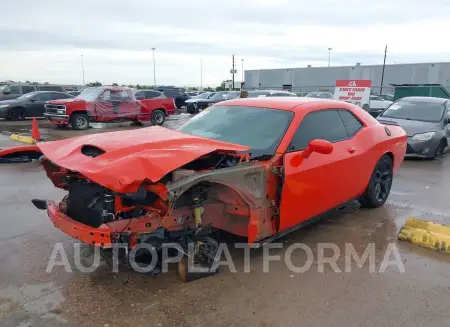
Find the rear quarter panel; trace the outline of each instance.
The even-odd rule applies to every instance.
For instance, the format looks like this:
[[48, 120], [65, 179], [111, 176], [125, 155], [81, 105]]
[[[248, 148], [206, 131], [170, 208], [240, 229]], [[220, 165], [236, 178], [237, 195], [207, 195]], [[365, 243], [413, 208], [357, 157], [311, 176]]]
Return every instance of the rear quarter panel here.
[[142, 115], [151, 115], [151, 113], [155, 110], [160, 109], [164, 109], [168, 115], [173, 114], [176, 110], [174, 102], [175, 101], [171, 98], [164, 98], [160, 99], [158, 98], [154, 98], [156, 99], [151, 99], [139, 100], [139, 101], [141, 105], [141, 111]]

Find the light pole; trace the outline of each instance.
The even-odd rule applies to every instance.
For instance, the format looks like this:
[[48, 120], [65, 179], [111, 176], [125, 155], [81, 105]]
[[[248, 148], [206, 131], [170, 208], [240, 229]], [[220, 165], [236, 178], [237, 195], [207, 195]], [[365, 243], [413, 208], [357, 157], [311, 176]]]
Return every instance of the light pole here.
[[330, 67], [331, 59], [331, 54], [332, 48], [331, 47], [329, 48], [328, 49], [329, 54], [328, 59], [328, 67]]
[[244, 82], [244, 59], [241, 59], [241, 63], [242, 77], [242, 81], [240, 82]]
[[200, 61], [200, 91], [203, 91], [202, 82], [203, 69], [202, 66], [202, 58]]
[[84, 64], [84, 55], [81, 55], [81, 60], [82, 70], [83, 86], [85, 86], [85, 79]]
[[153, 68], [154, 86], [156, 89], [156, 72], [155, 57], [155, 52], [156, 48], [153, 47], [152, 49], [153, 57]]

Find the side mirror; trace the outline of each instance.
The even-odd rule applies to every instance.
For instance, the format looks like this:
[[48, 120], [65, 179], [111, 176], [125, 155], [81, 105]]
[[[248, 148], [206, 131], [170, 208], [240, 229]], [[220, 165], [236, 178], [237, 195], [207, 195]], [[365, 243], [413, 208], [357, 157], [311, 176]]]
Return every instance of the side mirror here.
[[35, 103], [37, 101], [36, 98], [33, 98], [29, 100], [30, 102]]
[[307, 147], [301, 154], [298, 154], [292, 157], [291, 162], [290, 162], [293, 167], [297, 167], [301, 164], [304, 159], [306, 159], [314, 152], [322, 154], [328, 154], [332, 153], [333, 149], [333, 144], [330, 142], [325, 140], [319, 139], [313, 139], [315, 140], [311, 140]]

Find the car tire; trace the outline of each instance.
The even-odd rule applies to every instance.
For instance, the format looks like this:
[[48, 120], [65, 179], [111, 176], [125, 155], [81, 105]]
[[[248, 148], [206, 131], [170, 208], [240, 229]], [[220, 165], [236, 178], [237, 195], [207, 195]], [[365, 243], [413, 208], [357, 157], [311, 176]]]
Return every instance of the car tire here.
[[438, 159], [443, 157], [444, 156], [444, 152], [446, 147], [446, 143], [444, 139], [442, 140], [441, 140], [433, 155], [433, 159]]
[[377, 163], [372, 174], [368, 185], [364, 193], [359, 200], [362, 207], [367, 208], [376, 208], [382, 206], [386, 201], [389, 195], [391, 189], [393, 177], [393, 162], [390, 156], [384, 155]]
[[11, 108], [8, 113], [9, 118], [14, 121], [25, 120], [26, 116], [25, 114], [25, 110], [22, 108]]
[[87, 115], [85, 114], [79, 113], [77, 113], [72, 115], [70, 120], [72, 128], [75, 130], [85, 130], [89, 128], [89, 119]]
[[152, 125], [162, 125], [165, 121], [165, 115], [164, 111], [160, 110], [154, 110], [152, 113], [151, 117], [151, 121]]

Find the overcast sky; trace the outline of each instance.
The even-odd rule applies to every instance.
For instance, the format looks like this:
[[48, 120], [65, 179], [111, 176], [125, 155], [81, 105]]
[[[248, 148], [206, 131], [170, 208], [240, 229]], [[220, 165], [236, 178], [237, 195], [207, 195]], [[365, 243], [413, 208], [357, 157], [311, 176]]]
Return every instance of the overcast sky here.
[[0, 26], [0, 80], [10, 79], [57, 83], [82, 83], [81, 55], [84, 55], [85, 82], [100, 81], [105, 84], [116, 82], [120, 84], [153, 84], [152, 46], [156, 48], [156, 84], [200, 85], [200, 61], [203, 60], [203, 85], [215, 85], [230, 77], [231, 55], [235, 53], [238, 72], [237, 80], [241, 80], [241, 58], [245, 69], [305, 67], [309, 64], [313, 66], [326, 66], [328, 62], [328, 47], [332, 48], [331, 65], [382, 64], [384, 47], [388, 45], [388, 64], [393, 63], [450, 61], [450, 43], [447, 36], [450, 26], [450, 0], [444, 0], [315, 0], [208, 0], [74, 0], [16, 0], [2, 2]]

